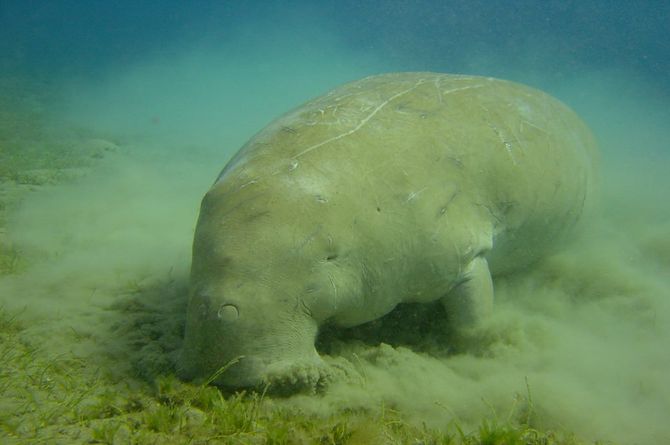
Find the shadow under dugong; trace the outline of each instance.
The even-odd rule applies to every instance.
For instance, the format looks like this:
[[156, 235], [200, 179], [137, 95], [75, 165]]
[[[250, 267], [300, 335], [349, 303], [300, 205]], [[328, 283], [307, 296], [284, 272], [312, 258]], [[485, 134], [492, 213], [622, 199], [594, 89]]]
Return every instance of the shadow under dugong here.
[[492, 78], [419, 72], [378, 75], [349, 83], [282, 116], [252, 138], [229, 163], [203, 199], [193, 245], [191, 286], [184, 345], [179, 366], [183, 377], [209, 377], [226, 364], [231, 364], [212, 381], [228, 387], [247, 387], [272, 382], [298, 388], [315, 387], [329, 371], [313, 345], [320, 325], [327, 323], [348, 328], [384, 316], [400, 303], [443, 301], [449, 321], [458, 328], [474, 324], [492, 310], [492, 276], [521, 269], [548, 252], [574, 227], [593, 196], [597, 147], [589, 130], [573, 111], [545, 93], [519, 84]]

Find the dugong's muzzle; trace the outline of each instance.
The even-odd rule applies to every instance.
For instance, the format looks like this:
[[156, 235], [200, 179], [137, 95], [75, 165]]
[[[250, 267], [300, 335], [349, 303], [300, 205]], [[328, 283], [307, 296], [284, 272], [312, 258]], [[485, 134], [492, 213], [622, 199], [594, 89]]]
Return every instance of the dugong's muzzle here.
[[237, 304], [226, 302], [213, 303], [213, 299], [207, 296], [193, 295], [189, 303], [184, 342], [177, 366], [179, 375], [186, 379], [196, 379], [230, 388], [257, 387], [267, 384], [289, 384], [295, 387], [312, 386], [320, 380], [323, 373], [324, 366], [314, 347], [317, 328], [317, 323], [302, 311], [265, 310], [261, 307], [254, 311], [246, 311]]
[[319, 385], [327, 374], [325, 365], [312, 345], [303, 353], [297, 355], [294, 349], [291, 355], [279, 353], [274, 353], [265, 357], [240, 355], [230, 358], [217, 359], [216, 348], [209, 350], [186, 343], [180, 354], [178, 365], [178, 372], [181, 377], [188, 380], [197, 379], [203, 383], [230, 388], [259, 388], [269, 384], [283, 389], [288, 386], [293, 390], [312, 389]]
[[203, 360], [201, 355], [196, 353], [194, 349], [186, 347], [182, 350], [178, 365], [178, 372], [180, 377], [188, 380], [197, 379], [205, 384], [215, 384], [222, 387], [239, 388], [259, 387], [266, 379], [262, 371], [264, 367], [261, 360], [254, 357], [238, 356], [231, 359], [224, 363], [212, 360], [212, 361]]

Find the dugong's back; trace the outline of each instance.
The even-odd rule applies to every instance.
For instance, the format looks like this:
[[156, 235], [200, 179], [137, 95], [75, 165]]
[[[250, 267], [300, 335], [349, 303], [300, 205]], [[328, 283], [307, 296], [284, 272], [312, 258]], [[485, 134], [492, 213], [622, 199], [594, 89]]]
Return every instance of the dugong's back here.
[[[368, 209], [392, 211], [411, 204], [413, 217], [427, 232], [426, 221], [439, 219], [439, 213], [463, 199], [475, 204], [482, 217], [492, 222], [493, 250], [487, 255], [493, 275], [521, 267], [536, 259], [573, 227], [589, 204], [594, 192], [597, 149], [590, 131], [574, 112], [558, 100], [538, 90], [516, 83], [492, 78], [431, 73], [395, 73], [371, 77], [347, 84], [288, 113], [257, 134], [226, 167], [220, 176], [241, 184], [258, 176], [275, 175], [299, 178], [291, 184], [317, 196], [325, 182], [337, 186], [337, 195], [359, 206], [359, 215], [364, 219]], [[451, 224], [456, 226], [459, 215], [451, 214]], [[473, 215], [462, 215], [466, 226]], [[319, 187], [309, 190], [317, 182]]]

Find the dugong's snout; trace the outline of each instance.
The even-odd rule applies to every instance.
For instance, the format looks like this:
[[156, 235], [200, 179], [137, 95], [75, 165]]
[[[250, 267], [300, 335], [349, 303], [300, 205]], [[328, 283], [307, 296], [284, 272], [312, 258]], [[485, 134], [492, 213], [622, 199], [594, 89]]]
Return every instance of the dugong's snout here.
[[249, 303], [225, 301], [201, 294], [193, 294], [189, 302], [183, 347], [177, 364], [178, 374], [185, 379], [197, 379], [224, 387], [237, 388], [260, 387], [266, 384], [289, 384], [295, 387], [314, 386], [323, 375], [324, 365], [314, 347], [317, 325], [306, 313], [288, 308], [266, 307], [250, 307]]
[[199, 355], [197, 351], [185, 344], [178, 361], [177, 368], [178, 375], [185, 380], [196, 380], [203, 383], [212, 383], [222, 387], [241, 388], [250, 388], [260, 386], [264, 380], [261, 372], [262, 368], [259, 359], [252, 357], [238, 356], [226, 361], [208, 360]]

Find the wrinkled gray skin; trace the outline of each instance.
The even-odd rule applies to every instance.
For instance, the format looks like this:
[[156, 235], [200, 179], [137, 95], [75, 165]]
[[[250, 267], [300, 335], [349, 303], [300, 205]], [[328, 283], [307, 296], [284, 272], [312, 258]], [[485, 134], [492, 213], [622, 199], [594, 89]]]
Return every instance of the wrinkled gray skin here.
[[312, 388], [329, 372], [313, 346], [319, 325], [327, 323], [348, 327], [377, 319], [402, 302], [443, 301], [449, 321], [459, 327], [471, 326], [491, 311], [493, 296], [491, 276], [522, 269], [554, 247], [577, 222], [592, 196], [596, 147], [590, 132], [576, 114], [554, 98], [526, 86], [490, 78], [429, 73], [399, 73], [371, 77], [349, 83], [284, 115], [251, 139], [229, 163], [203, 199], [193, 245], [192, 292], [189, 303], [184, 347], [180, 362], [182, 376], [206, 378], [235, 358], [243, 357], [214, 381], [228, 387], [244, 387], [274, 382]]

